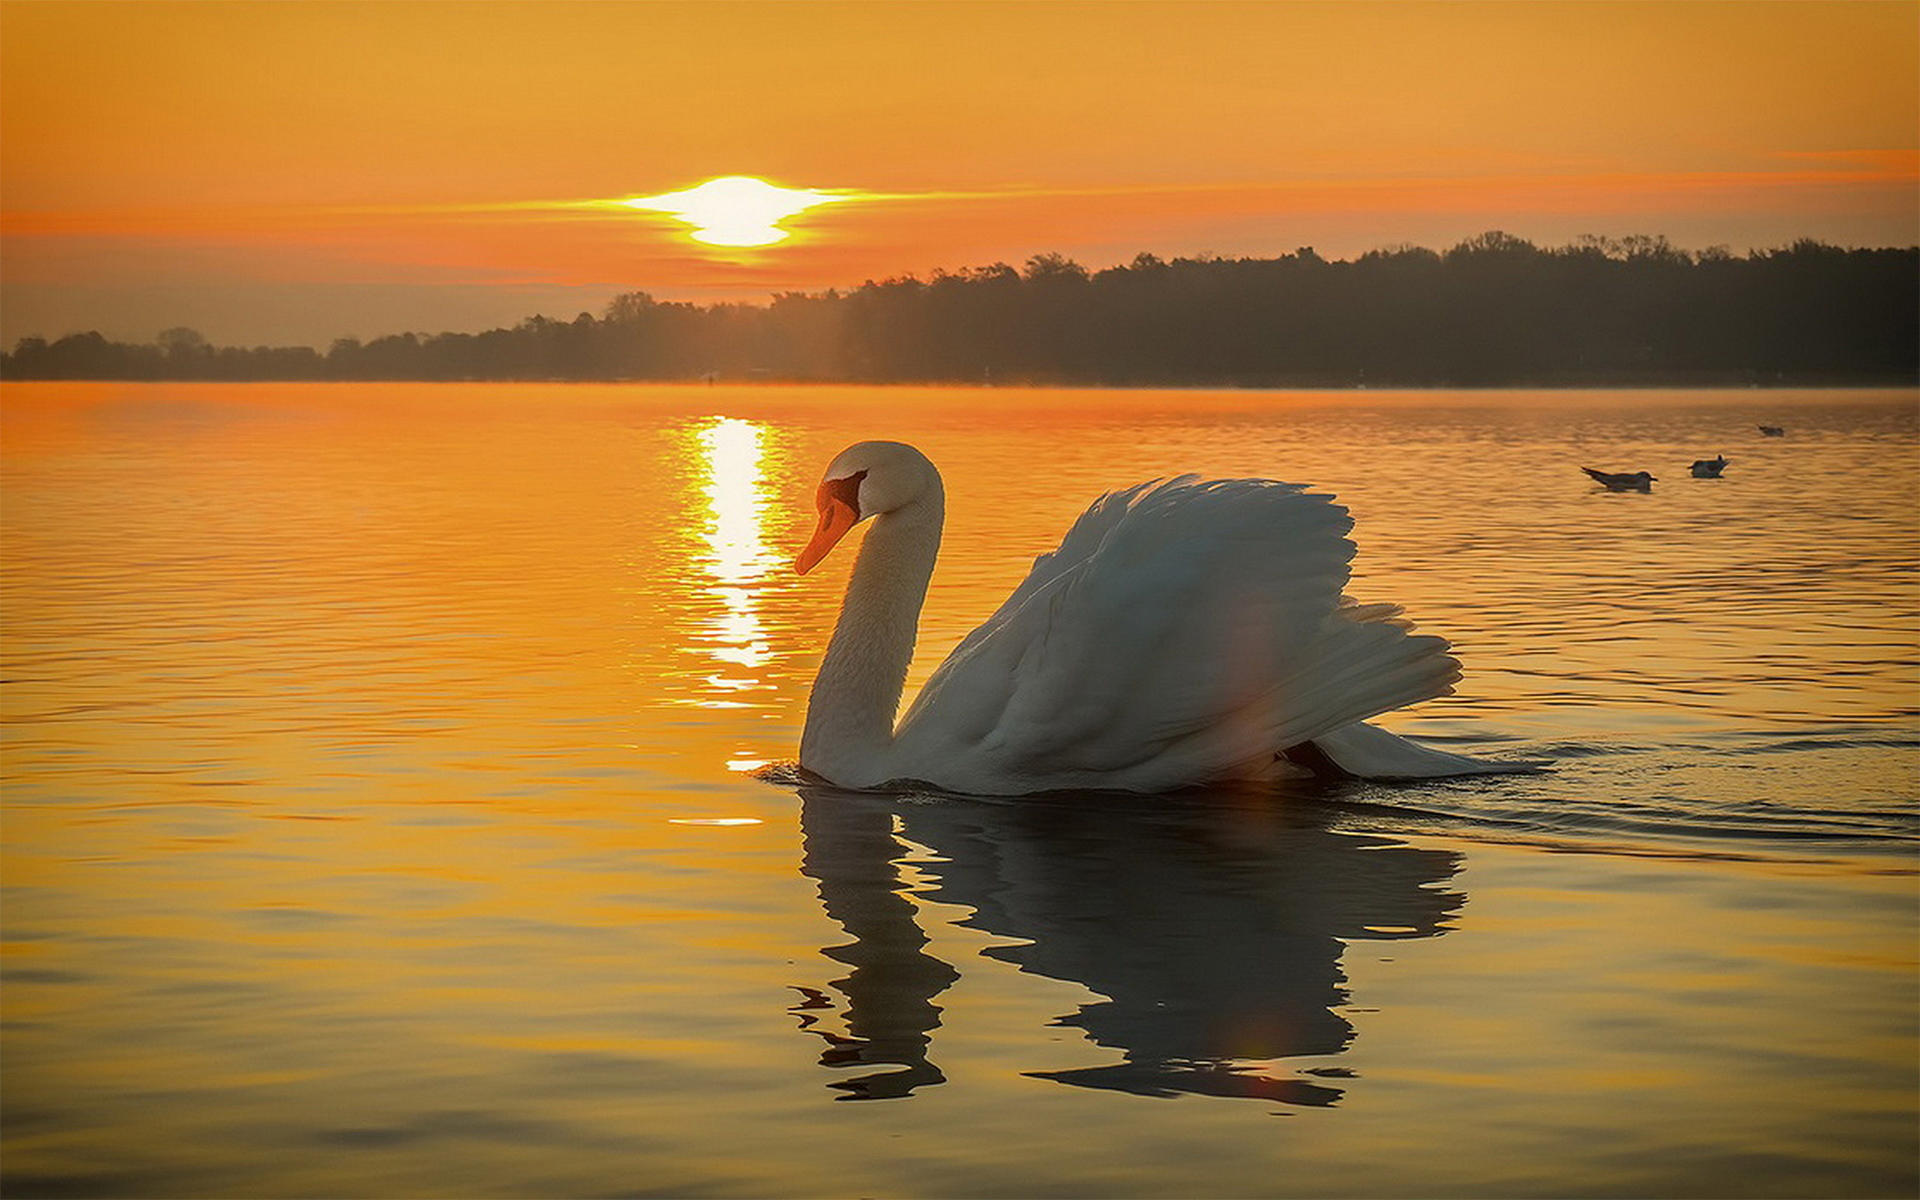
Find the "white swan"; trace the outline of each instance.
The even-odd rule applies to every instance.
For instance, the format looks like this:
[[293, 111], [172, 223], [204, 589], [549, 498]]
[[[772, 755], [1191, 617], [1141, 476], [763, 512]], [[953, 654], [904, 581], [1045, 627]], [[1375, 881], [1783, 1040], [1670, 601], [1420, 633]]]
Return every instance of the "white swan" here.
[[1451, 692], [1460, 670], [1443, 638], [1413, 635], [1395, 605], [1360, 605], [1342, 596], [1354, 550], [1346, 509], [1298, 485], [1262, 480], [1200, 481], [1191, 476], [1137, 486], [1096, 500], [991, 618], [965, 638], [928, 681], [896, 728], [895, 718], [944, 524], [944, 490], [939, 472], [917, 449], [899, 442], [861, 442], [835, 457], [818, 489], [819, 525], [795, 566], [806, 574], [860, 521], [872, 519], [810, 697], [800, 754], [801, 767], [842, 787], [867, 788], [907, 780], [954, 792], [1010, 796], [1060, 789], [1168, 790], [1186, 785], [1283, 773], [1280, 754], [1309, 743], [1356, 776], [1406, 778], [1529, 770], [1541, 764], [1487, 762], [1425, 748], [1359, 722], [1392, 709]]

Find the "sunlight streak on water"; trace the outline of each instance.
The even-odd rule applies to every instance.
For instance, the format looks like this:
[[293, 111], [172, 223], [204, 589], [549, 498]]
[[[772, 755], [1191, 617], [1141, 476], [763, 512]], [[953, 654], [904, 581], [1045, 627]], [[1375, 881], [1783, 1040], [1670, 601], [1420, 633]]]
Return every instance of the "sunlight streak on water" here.
[[[765, 429], [753, 422], [720, 416], [698, 430], [695, 435], [705, 479], [699, 487], [708, 509], [704, 530], [705, 552], [699, 563], [714, 581], [707, 591], [725, 607], [706, 632], [714, 659], [749, 669], [764, 667], [773, 656], [757, 607], [755, 589], [779, 559], [765, 541], [763, 517], [769, 503], [763, 471]], [[709, 678], [715, 686], [728, 689], [752, 688], [759, 681], [722, 675]]]

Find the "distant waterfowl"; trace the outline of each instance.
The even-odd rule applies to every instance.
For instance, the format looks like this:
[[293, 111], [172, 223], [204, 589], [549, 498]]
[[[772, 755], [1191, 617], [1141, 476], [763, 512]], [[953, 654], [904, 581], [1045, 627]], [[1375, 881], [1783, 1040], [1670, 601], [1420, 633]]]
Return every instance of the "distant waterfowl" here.
[[1784, 436], [1785, 432], [1784, 428], [1779, 426], [1762, 424], [1758, 426], [1759, 431], [1765, 436], [1770, 437], [1780, 437]]
[[1715, 459], [1695, 461], [1691, 467], [1692, 477], [1707, 479], [1720, 478], [1724, 469], [1730, 461], [1723, 455], [1718, 455]]
[[1378, 778], [1436, 777], [1529, 770], [1541, 764], [1485, 761], [1429, 749], [1364, 723], [1369, 717], [1450, 692], [1461, 671], [1444, 638], [1414, 635], [1394, 604], [1359, 604], [1343, 595], [1354, 551], [1346, 509], [1300, 485], [1257, 479], [1201, 481], [1193, 475], [1141, 484], [1097, 499], [986, 623], [967, 636], [931, 676], [897, 726], [895, 720], [945, 519], [941, 474], [919, 450], [897, 442], [861, 442], [832, 459], [817, 492], [818, 528], [795, 565], [806, 574], [859, 522], [872, 519], [810, 697], [800, 751], [800, 767], [839, 786], [860, 789], [911, 782], [961, 794], [1014, 795], [1069, 789], [1159, 792], [1207, 782], [1269, 779], [1296, 771], [1282, 756], [1316, 751], [1350, 774]]
[[1650, 485], [1658, 479], [1645, 471], [1630, 473], [1611, 473], [1583, 467], [1584, 472], [1611, 491], [1629, 491], [1650, 492]]

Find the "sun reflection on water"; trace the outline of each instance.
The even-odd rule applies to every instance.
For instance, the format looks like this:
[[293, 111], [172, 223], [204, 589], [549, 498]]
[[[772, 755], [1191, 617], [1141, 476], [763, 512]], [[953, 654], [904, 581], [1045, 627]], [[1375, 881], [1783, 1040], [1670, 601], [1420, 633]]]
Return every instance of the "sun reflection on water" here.
[[[698, 560], [713, 582], [703, 591], [720, 601], [721, 609], [710, 617], [702, 636], [709, 654], [723, 665], [705, 681], [721, 692], [736, 692], [757, 687], [761, 681], [753, 675], [772, 659], [772, 650], [757, 607], [756, 588], [780, 559], [765, 539], [765, 516], [769, 501], [765, 479], [766, 429], [743, 419], [719, 417], [699, 428], [695, 435], [705, 476], [701, 488], [708, 510], [702, 532], [705, 548]], [[739, 701], [715, 698], [705, 702], [711, 707], [740, 707]]]

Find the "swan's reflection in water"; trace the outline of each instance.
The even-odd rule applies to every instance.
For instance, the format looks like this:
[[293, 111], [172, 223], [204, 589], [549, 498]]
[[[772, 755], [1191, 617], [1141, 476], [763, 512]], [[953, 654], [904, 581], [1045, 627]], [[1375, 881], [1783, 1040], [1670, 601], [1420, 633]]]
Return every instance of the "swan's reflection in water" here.
[[1058, 1020], [1124, 1055], [1121, 1062], [1093, 1068], [1025, 1072], [1065, 1083], [1159, 1096], [1193, 1093], [1315, 1105], [1333, 1104], [1344, 1092], [1323, 1080], [1346, 1072], [1321, 1067], [1312, 1079], [1276, 1060], [1340, 1053], [1354, 1037], [1340, 957], [1348, 941], [1429, 937], [1443, 932], [1465, 898], [1444, 885], [1460, 865], [1458, 854], [1329, 829], [1325, 806], [1307, 802], [1263, 810], [1223, 797], [1152, 801], [1001, 803], [948, 798], [915, 800], [803, 788], [804, 873], [816, 880], [827, 912], [853, 939], [823, 952], [854, 970], [831, 985], [844, 996], [844, 1033], [829, 1031], [821, 1019], [837, 1002], [820, 990], [801, 988], [800, 1024], [828, 1040], [822, 1065], [888, 1067], [831, 1084], [854, 1098], [896, 1097], [945, 1080], [930, 1054], [941, 1011], [935, 999], [960, 977], [955, 967], [930, 955], [910, 894], [973, 909], [965, 925], [1028, 943], [987, 951], [1027, 972], [1081, 984], [1104, 998]]
[[917, 922], [915, 906], [902, 894], [901, 859], [909, 852], [895, 835], [892, 809], [876, 798], [826, 790], [802, 789], [803, 872], [817, 881], [825, 910], [854, 940], [844, 945], [822, 948], [825, 955], [852, 968], [851, 974], [831, 985], [845, 996], [845, 1036], [820, 1028], [810, 1010], [831, 1008], [834, 1002], [818, 991], [803, 988], [802, 1024], [828, 1041], [821, 1064], [833, 1067], [891, 1064], [899, 1068], [840, 1081], [831, 1085], [856, 1098], [892, 1098], [945, 1079], [928, 1058], [931, 1031], [939, 1025], [939, 1010], [932, 1000], [960, 977], [952, 966], [924, 952], [928, 939]]

